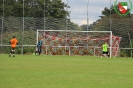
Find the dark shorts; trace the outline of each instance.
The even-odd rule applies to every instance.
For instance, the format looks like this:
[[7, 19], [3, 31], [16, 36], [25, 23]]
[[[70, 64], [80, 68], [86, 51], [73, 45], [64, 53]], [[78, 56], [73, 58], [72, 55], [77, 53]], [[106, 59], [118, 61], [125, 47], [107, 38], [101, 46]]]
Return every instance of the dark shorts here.
[[108, 54], [108, 51], [106, 52], [103, 51], [103, 54]]
[[12, 50], [15, 50], [15, 47], [11, 47]]

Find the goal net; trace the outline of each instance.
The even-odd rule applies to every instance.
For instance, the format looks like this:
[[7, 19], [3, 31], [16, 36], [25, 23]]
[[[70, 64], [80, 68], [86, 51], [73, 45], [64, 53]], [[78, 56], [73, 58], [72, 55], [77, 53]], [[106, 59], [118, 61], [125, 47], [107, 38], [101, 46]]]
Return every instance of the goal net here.
[[113, 56], [117, 56], [118, 52], [118, 50], [121, 38], [116, 36], [114, 36], [112, 35], [112, 31], [84, 31], [66, 30], [37, 30], [37, 42], [39, 38], [43, 40], [42, 53], [49, 55], [91, 55], [100, 56], [102, 53], [101, 45], [106, 41], [110, 46], [109, 50], [110, 54], [110, 58], [113, 54]]

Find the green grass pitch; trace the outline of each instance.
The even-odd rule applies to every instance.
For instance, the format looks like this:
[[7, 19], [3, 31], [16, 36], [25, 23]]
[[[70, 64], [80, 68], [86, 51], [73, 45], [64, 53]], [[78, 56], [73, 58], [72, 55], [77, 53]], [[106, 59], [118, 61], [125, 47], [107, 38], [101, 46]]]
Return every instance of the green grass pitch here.
[[16, 57], [10, 57], [9, 59], [8, 55], [4, 54], [5, 55], [0, 55], [0, 88], [132, 88], [133, 86], [133, 59], [131, 58], [102, 58], [98, 57], [82, 56], [55, 56], [43, 55], [39, 56], [29, 55], [16, 55]]

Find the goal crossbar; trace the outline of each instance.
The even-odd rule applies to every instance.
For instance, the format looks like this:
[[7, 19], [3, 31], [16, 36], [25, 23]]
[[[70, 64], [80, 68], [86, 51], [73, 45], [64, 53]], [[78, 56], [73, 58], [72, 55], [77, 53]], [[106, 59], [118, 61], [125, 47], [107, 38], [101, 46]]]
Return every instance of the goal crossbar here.
[[[70, 30], [37, 30], [37, 37], [36, 38], [38, 39], [36, 39], [38, 43], [39, 33], [40, 32], [45, 32], [43, 33], [48, 32], [61, 32], [66, 33], [66, 39], [67, 37], [67, 32], [72, 33], [109, 33], [109, 38], [110, 36], [109, 43], [110, 47], [109, 45], [110, 50], [109, 48], [110, 57], [111, 59], [112, 52], [112, 48], [111, 50], [112, 44], [112, 31], [84, 31]], [[88, 37], [87, 39], [89, 39]], [[67, 45], [66, 47], [68, 47]], [[99, 37], [100, 37], [100, 36], [99, 35]], [[53, 47], [54, 47], [54, 46], [53, 45]], [[77, 47], [78, 47], [78, 46], [77, 45]]]

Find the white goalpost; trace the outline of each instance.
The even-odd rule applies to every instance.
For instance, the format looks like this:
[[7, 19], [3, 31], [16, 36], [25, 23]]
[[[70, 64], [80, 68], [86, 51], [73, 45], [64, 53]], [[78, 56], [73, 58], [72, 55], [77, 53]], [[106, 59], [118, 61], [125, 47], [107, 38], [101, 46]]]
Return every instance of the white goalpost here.
[[106, 41], [110, 46], [109, 47], [110, 59], [112, 56], [112, 44], [113, 40], [112, 37], [113, 39], [112, 31], [84, 31], [68, 30], [37, 30], [37, 38], [36, 36], [37, 43], [39, 39], [41, 39], [43, 40], [43, 44], [42, 51], [43, 53], [49, 55], [49, 54], [52, 55], [87, 55], [100, 56], [102, 53], [101, 45]]

